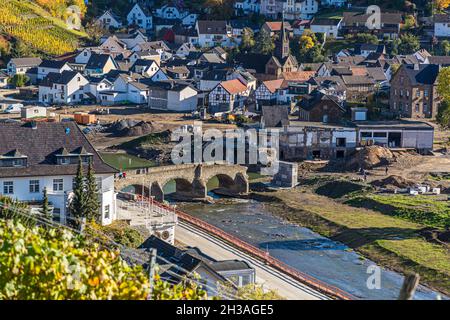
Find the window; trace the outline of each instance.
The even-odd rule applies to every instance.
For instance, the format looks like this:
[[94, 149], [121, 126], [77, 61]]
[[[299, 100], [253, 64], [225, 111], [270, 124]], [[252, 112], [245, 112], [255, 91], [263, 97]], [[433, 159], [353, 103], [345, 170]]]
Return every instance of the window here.
[[416, 95], [418, 97], [422, 96], [421, 95], [421, 94], [420, 90], [417, 90]]
[[3, 184], [3, 193], [6, 194], [14, 194], [14, 185], [13, 181], [5, 181]]
[[417, 104], [415, 106], [415, 112], [419, 112], [420, 110], [420, 106], [421, 105]]
[[110, 219], [110, 205], [106, 205], [104, 208], [104, 218], [106, 219]]
[[40, 191], [40, 181], [38, 180], [30, 180], [29, 183], [29, 192], [32, 193], [39, 193]]
[[385, 132], [374, 132], [373, 136], [376, 138], [385, 138], [387, 137], [387, 133]]
[[372, 138], [372, 132], [361, 132], [361, 137], [364, 138]]
[[53, 179], [53, 191], [63, 191], [64, 187], [63, 184], [63, 179]]
[[339, 147], [346, 147], [346, 138], [337, 138], [336, 141], [336, 146]]
[[428, 97], [428, 90], [424, 90], [424, 96], [427, 97]]

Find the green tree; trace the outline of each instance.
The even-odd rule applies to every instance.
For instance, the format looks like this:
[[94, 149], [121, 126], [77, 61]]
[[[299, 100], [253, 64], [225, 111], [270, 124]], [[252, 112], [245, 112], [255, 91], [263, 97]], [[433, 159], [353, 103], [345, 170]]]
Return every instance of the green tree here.
[[447, 129], [450, 127], [450, 105], [448, 102], [444, 101], [440, 104], [438, 111], [438, 113], [436, 117], [437, 122], [444, 128]]
[[98, 188], [96, 179], [93, 168], [92, 161], [90, 161], [88, 166], [87, 175], [85, 183], [85, 190], [86, 188], [85, 197], [86, 195], [85, 202], [85, 217], [90, 221], [98, 220], [100, 215], [99, 211], [100, 207]]
[[251, 50], [255, 45], [254, 33], [252, 29], [248, 28], [244, 28], [243, 30], [242, 37], [242, 41], [240, 46], [241, 50]]
[[42, 206], [40, 210], [40, 212], [44, 217], [48, 219], [52, 219], [52, 212], [50, 209], [48, 196], [47, 192], [47, 188], [44, 188], [43, 193], [43, 199]]
[[369, 33], [360, 33], [356, 35], [356, 40], [358, 43], [362, 43], [364, 44], [368, 43], [373, 44], [378, 44], [379, 42], [378, 38], [374, 35]]
[[264, 29], [262, 29], [259, 33], [256, 40], [255, 46], [254, 48], [256, 53], [267, 54], [272, 54], [275, 48], [275, 45], [273, 40], [269, 32]]
[[[86, 205], [85, 180], [83, 174], [83, 168], [81, 158], [80, 158], [79, 162], [76, 176], [74, 182], [73, 192], [73, 196], [72, 200], [70, 204], [70, 211], [72, 216], [76, 219], [80, 219], [86, 217]], [[75, 226], [79, 227], [79, 221], [70, 221]]]
[[398, 46], [398, 50], [399, 54], [411, 54], [415, 52], [420, 49], [420, 45], [419, 41], [417, 37], [411, 34], [405, 34], [400, 37], [400, 42]]
[[[98, 244], [63, 229], [50, 229], [38, 227], [28, 227], [18, 222], [0, 220], [0, 300], [85, 300], [89, 299], [98, 300], [146, 300], [149, 294], [149, 281], [147, 272], [140, 266], [131, 266], [122, 259], [119, 251], [102, 249]], [[160, 275], [155, 275], [152, 299], [158, 300], [198, 300], [208, 298], [206, 293], [195, 281], [185, 280], [176, 286], [161, 280]]]
[[442, 55], [449, 56], [450, 54], [450, 41], [446, 40], [443, 40], [440, 44], [440, 50]]
[[437, 90], [439, 94], [443, 99], [445, 101], [450, 104], [450, 67], [447, 67], [440, 70], [437, 81]]
[[9, 80], [9, 84], [16, 88], [19, 87], [23, 87], [28, 83], [29, 79], [26, 75], [22, 74], [16, 74], [10, 79]]

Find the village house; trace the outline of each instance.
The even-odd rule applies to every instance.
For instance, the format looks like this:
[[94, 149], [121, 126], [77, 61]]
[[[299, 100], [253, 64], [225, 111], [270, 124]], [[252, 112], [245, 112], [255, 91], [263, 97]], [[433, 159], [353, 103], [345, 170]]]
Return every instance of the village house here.
[[68, 63], [64, 61], [50, 60], [44, 60], [38, 67], [37, 80], [41, 80], [45, 78], [49, 73], [61, 73], [64, 71], [72, 71], [72, 69], [68, 64]]
[[99, 223], [106, 225], [112, 223], [116, 218], [116, 195], [114, 189], [114, 175], [117, 171], [104, 162], [75, 123], [55, 123], [39, 122], [37, 123], [7, 123], [0, 125], [0, 135], [3, 139], [0, 145], [0, 194], [27, 203], [36, 212], [41, 208], [44, 188], [46, 189], [51, 210], [55, 221], [65, 224], [70, 221], [71, 217], [69, 207], [73, 193], [74, 179], [77, 172], [79, 159], [81, 159], [85, 167], [91, 162], [96, 175], [100, 204], [100, 212]]
[[64, 71], [61, 73], [50, 73], [39, 83], [39, 102], [47, 104], [68, 104], [79, 103], [85, 99], [85, 86], [89, 84], [89, 82], [81, 73], [74, 71]]
[[86, 65], [85, 69], [85, 73], [90, 76], [100, 76], [105, 74], [112, 70], [116, 70], [120, 68], [115, 61], [110, 55], [104, 54], [100, 54], [92, 53]]
[[329, 123], [339, 123], [342, 119], [345, 112], [345, 109], [336, 97], [329, 95], [327, 95], [319, 91], [313, 91], [311, 94], [303, 96], [303, 99], [297, 104], [299, 111], [299, 120], [304, 121], [318, 122]]
[[400, 13], [381, 12], [380, 21], [381, 23], [380, 28], [374, 28], [370, 25], [367, 25], [367, 21], [371, 21], [370, 16], [374, 13], [367, 13], [364, 11], [349, 11], [343, 13], [343, 19], [341, 25], [340, 34], [345, 35], [355, 35], [359, 33], [372, 33], [378, 36], [378, 38], [382, 39], [386, 37], [390, 39], [394, 39], [398, 38], [401, 30], [401, 26], [403, 22], [402, 14]]
[[35, 58], [31, 57], [33, 58], [14, 58], [9, 61], [7, 65], [7, 72], [10, 77], [14, 77], [17, 74], [26, 74], [29, 70], [33, 68], [37, 68], [42, 62], [43, 61], [39, 58]]
[[112, 12], [112, 10], [106, 10], [101, 16], [96, 19], [95, 23], [101, 26], [102, 28], [107, 29], [120, 29], [122, 26], [121, 18], [117, 15]]
[[431, 119], [436, 117], [440, 100], [436, 87], [436, 80], [440, 70], [440, 65], [428, 64], [423, 65], [416, 64], [412, 65], [402, 65], [393, 77], [391, 81], [390, 100], [390, 110], [394, 113], [405, 118], [414, 118], [418, 119], [423, 118]]
[[198, 45], [202, 47], [210, 47], [219, 46], [228, 47], [232, 45], [231, 40], [231, 29], [227, 22], [218, 20], [212, 21], [198, 20], [196, 24], [196, 28], [198, 35]]
[[150, 95], [148, 101], [148, 107], [151, 109], [178, 112], [191, 112], [196, 110], [198, 105], [198, 90], [187, 82], [171, 80], [165, 80], [167, 81], [153, 82], [146, 82], [150, 91]]
[[153, 18], [151, 12], [147, 8], [140, 5], [140, 4], [136, 3], [129, 12], [127, 16], [127, 21], [129, 26], [134, 26], [134, 25], [138, 26], [143, 29], [148, 30], [152, 29], [153, 25]]
[[303, 19], [309, 19], [313, 17], [318, 11], [319, 7], [319, 2], [316, 0], [261, 0], [260, 10], [261, 14], [271, 18], [280, 18], [284, 17], [288, 20]]
[[246, 85], [237, 79], [222, 82], [215, 87], [208, 95], [209, 105], [209, 113], [213, 114], [220, 113], [228, 112], [232, 111], [237, 108], [242, 108], [249, 95], [249, 91]]
[[442, 37], [446, 38], [450, 37], [450, 14], [435, 14], [433, 24], [434, 22], [434, 36], [440, 38], [438, 37]]
[[338, 33], [341, 25], [342, 19], [335, 19], [317, 18], [313, 18], [310, 24], [310, 28], [312, 32], [317, 33], [322, 33], [326, 35], [326, 37], [338, 38]]
[[234, 4], [235, 15], [238, 16], [245, 16], [251, 14], [256, 14], [260, 13], [260, 1], [258, 0], [236, 0]]

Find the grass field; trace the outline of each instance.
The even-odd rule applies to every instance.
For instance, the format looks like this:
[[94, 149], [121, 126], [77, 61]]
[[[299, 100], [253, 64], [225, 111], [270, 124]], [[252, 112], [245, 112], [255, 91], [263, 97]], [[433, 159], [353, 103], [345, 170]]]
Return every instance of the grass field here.
[[134, 156], [127, 154], [119, 154], [105, 153], [101, 153], [100, 155], [106, 163], [118, 170], [128, 170], [144, 168], [153, 167], [156, 165], [154, 162]]
[[346, 203], [353, 206], [368, 208], [389, 215], [397, 216], [403, 219], [422, 224], [426, 226], [441, 228], [450, 227], [450, 202], [441, 196], [419, 195], [420, 196], [381, 194], [374, 194], [370, 193], [365, 195], [356, 197], [347, 201]]

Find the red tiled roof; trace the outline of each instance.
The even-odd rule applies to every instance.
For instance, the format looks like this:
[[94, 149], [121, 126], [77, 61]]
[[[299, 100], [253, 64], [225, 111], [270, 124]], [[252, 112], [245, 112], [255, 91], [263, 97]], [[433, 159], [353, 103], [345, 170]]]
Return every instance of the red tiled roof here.
[[231, 94], [237, 94], [243, 92], [247, 90], [247, 86], [243, 84], [240, 80], [236, 79], [232, 80], [230, 80], [222, 82], [221, 85], [225, 90]]
[[282, 78], [285, 80], [292, 81], [306, 81], [315, 76], [316, 71], [298, 71], [296, 72], [285, 72], [282, 74]]
[[[266, 24], [272, 32], [276, 32], [281, 30], [282, 22], [280, 21], [277, 21], [273, 22], [266, 22]], [[289, 22], [284, 22], [285, 26], [287, 29], [291, 29], [291, 26]]]
[[278, 79], [274, 80], [264, 81], [263, 83], [266, 87], [271, 93], [275, 93], [277, 89], [279, 89], [283, 87], [285, 80], [283, 79]]

